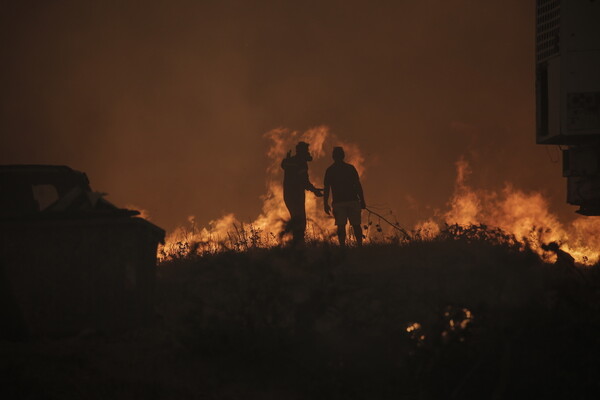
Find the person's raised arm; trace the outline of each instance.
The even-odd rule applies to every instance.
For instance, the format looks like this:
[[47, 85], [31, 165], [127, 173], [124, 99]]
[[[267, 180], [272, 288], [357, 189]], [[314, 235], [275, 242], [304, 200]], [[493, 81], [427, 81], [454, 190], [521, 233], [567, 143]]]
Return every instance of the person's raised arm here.
[[285, 170], [288, 168], [291, 160], [291, 151], [288, 151], [286, 158], [283, 159], [281, 163], [281, 168]]

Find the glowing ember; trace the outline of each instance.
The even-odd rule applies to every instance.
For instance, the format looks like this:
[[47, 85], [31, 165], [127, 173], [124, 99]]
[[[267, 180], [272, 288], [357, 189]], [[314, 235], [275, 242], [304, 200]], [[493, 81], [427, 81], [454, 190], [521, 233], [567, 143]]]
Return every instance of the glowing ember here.
[[421, 325], [420, 324], [415, 322], [416, 323], [412, 323], [406, 328], [406, 332], [410, 333], [421, 329]]

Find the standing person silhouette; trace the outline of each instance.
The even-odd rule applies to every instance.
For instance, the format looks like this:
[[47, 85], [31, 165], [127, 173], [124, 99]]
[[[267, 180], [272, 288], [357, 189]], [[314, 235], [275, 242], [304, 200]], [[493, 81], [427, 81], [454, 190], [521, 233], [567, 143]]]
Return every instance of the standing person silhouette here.
[[348, 163], [344, 162], [345, 154], [342, 147], [334, 147], [332, 155], [334, 162], [326, 171], [324, 181], [324, 211], [330, 216], [331, 209], [329, 205], [329, 192], [331, 188], [333, 198], [332, 203], [339, 242], [341, 246], [346, 246], [346, 224], [348, 220], [353, 228], [358, 246], [361, 246], [363, 237], [361, 227], [361, 210], [366, 208], [363, 191], [358, 174], [354, 166]]
[[293, 245], [303, 244], [305, 239], [306, 220], [305, 201], [305, 191], [308, 190], [314, 193], [318, 198], [323, 196], [322, 189], [318, 189], [309, 181], [308, 170], [308, 162], [313, 160], [309, 150], [309, 144], [304, 142], [299, 142], [296, 146], [296, 154], [291, 157], [291, 151], [287, 153], [287, 157], [282, 161], [281, 166], [284, 170], [284, 178], [283, 189], [284, 201], [290, 213], [290, 220], [287, 225], [286, 232], [292, 231], [293, 241]]

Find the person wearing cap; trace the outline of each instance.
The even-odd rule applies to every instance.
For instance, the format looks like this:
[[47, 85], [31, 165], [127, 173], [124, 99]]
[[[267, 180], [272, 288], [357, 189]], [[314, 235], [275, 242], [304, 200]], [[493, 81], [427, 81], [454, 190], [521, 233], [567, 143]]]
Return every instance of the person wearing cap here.
[[309, 150], [309, 144], [305, 142], [299, 142], [296, 146], [296, 153], [293, 157], [291, 151], [287, 153], [287, 157], [282, 161], [281, 166], [284, 171], [283, 194], [285, 204], [290, 214], [290, 220], [287, 225], [286, 232], [291, 231], [294, 245], [300, 244], [304, 243], [305, 237], [306, 222], [305, 199], [305, 191], [312, 191], [318, 198], [323, 196], [322, 189], [318, 189], [310, 182], [308, 174], [308, 162], [313, 160]]
[[348, 163], [344, 162], [345, 154], [342, 147], [334, 147], [332, 155], [334, 162], [326, 171], [324, 179], [324, 212], [331, 216], [331, 208], [329, 204], [329, 193], [331, 189], [333, 200], [332, 198], [333, 213], [337, 227], [337, 232], [340, 245], [345, 247], [346, 241], [346, 224], [348, 220], [353, 228], [358, 246], [361, 246], [363, 237], [361, 227], [361, 209], [365, 209], [366, 207], [363, 191], [357, 171], [354, 166]]

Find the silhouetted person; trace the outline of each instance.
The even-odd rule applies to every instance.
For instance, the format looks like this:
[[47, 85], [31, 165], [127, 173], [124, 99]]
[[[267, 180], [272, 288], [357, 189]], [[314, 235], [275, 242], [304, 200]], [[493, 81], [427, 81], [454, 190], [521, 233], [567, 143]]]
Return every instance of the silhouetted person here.
[[341, 246], [345, 246], [346, 234], [346, 224], [348, 219], [353, 228], [358, 246], [362, 245], [361, 214], [361, 210], [366, 208], [363, 191], [357, 171], [353, 165], [344, 162], [345, 153], [342, 147], [334, 147], [332, 155], [334, 162], [326, 171], [324, 181], [324, 211], [329, 215], [331, 210], [329, 203], [329, 192], [331, 188], [333, 198], [332, 203], [339, 242]]
[[309, 181], [308, 170], [308, 162], [313, 160], [309, 150], [309, 144], [304, 142], [299, 142], [296, 146], [296, 154], [292, 156], [290, 151], [280, 165], [284, 170], [284, 181], [283, 185], [284, 193], [284, 201], [290, 213], [290, 219], [285, 231], [291, 231], [293, 236], [293, 244], [295, 245], [304, 243], [304, 238], [306, 226], [305, 197], [305, 191], [308, 190], [313, 192], [318, 197], [322, 196], [322, 189], [318, 189]]

